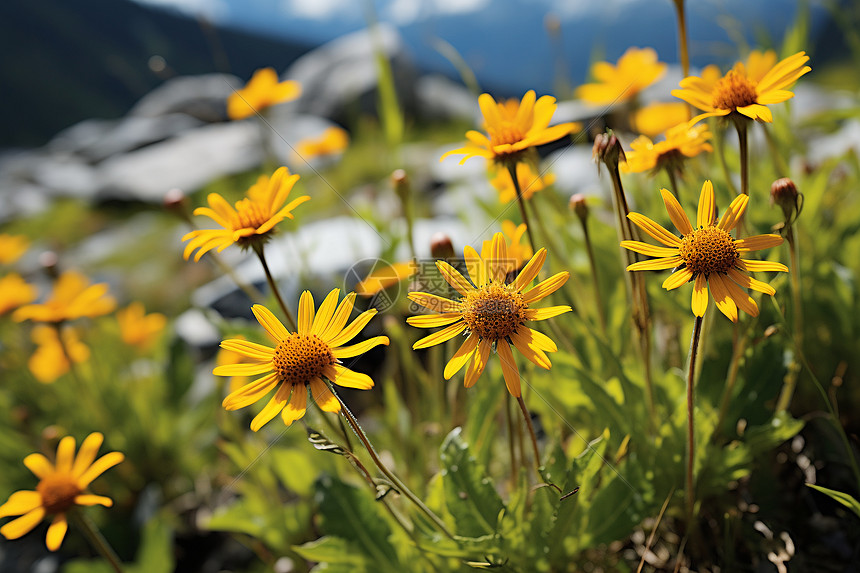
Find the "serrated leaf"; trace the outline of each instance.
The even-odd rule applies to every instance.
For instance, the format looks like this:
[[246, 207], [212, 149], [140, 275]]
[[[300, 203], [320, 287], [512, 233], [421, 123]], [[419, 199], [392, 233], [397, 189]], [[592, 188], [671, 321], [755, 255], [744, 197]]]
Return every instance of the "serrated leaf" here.
[[470, 453], [468, 444], [461, 438], [461, 428], [455, 428], [446, 437], [441, 447], [442, 478], [444, 487], [446, 505], [450, 514], [455, 518], [457, 532], [463, 536], [478, 537], [496, 532], [498, 514], [505, 506], [483, 468]]

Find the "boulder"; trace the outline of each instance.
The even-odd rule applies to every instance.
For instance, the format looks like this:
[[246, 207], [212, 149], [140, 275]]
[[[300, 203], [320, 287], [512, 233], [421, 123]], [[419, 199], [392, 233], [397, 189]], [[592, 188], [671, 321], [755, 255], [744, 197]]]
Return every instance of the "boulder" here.
[[204, 122], [217, 122], [226, 120], [226, 100], [233, 91], [242, 87], [242, 82], [235, 76], [228, 74], [213, 73], [194, 76], [181, 76], [170, 79], [141, 98], [129, 112], [129, 116], [154, 117], [182, 113]]
[[418, 75], [411, 61], [406, 55], [403, 40], [395, 28], [387, 25], [378, 25], [371, 31], [365, 29], [336, 39], [300, 57], [287, 71], [284, 79], [299, 81], [302, 86], [302, 95], [296, 100], [276, 109], [322, 116], [346, 125], [357, 112], [376, 113], [378, 100], [378, 72], [375, 52], [378, 48], [390, 64], [401, 109], [415, 110], [415, 86]]
[[419, 77], [416, 83], [417, 113], [426, 120], [434, 120], [447, 121], [459, 119], [470, 120], [480, 117], [477, 97], [464, 86], [444, 76], [436, 74], [432, 74]]
[[249, 170], [260, 164], [263, 158], [259, 128], [252, 122], [234, 122], [207, 125], [181, 134], [165, 141], [107, 159], [97, 166], [99, 181], [98, 198], [130, 199], [148, 202], [160, 203], [168, 189], [179, 188], [186, 192], [192, 192], [220, 177]]

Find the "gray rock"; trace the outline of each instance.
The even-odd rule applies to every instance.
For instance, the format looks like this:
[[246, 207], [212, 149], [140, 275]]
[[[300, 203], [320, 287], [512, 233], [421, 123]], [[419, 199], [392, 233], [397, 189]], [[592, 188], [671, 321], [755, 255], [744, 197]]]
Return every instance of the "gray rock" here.
[[251, 122], [232, 122], [208, 125], [183, 133], [177, 137], [124, 154], [111, 157], [97, 166], [100, 183], [98, 198], [133, 199], [148, 202], [161, 202], [166, 192], [175, 187], [187, 192], [191, 192], [220, 177], [248, 170], [260, 164], [263, 158], [258, 127]]
[[70, 196], [87, 199], [92, 198], [95, 194], [97, 186], [97, 176], [94, 168], [82, 161], [77, 156], [66, 154], [52, 154], [46, 156], [33, 167], [31, 174], [33, 182], [49, 191], [54, 196]]
[[100, 140], [109, 134], [123, 120], [107, 119], [86, 119], [65, 129], [56, 134], [46, 146], [47, 150], [51, 152], [74, 154], [84, 154], [87, 149], [99, 144]]
[[96, 163], [115, 155], [129, 152], [168, 139], [181, 133], [200, 126], [202, 123], [199, 119], [180, 113], [151, 117], [132, 116], [126, 117], [96, 140], [89, 144], [80, 148], [77, 153], [89, 160]]
[[[586, 195], [605, 196], [601, 182], [601, 178], [598, 174], [597, 165], [592, 159], [592, 145], [572, 145], [548, 156], [544, 162], [544, 167], [556, 175], [555, 188], [563, 195], [571, 195], [575, 193], [580, 193]], [[607, 172], [604, 168], [604, 178]]]
[[235, 75], [214, 73], [195, 76], [181, 76], [170, 79], [141, 98], [129, 113], [130, 116], [153, 117], [182, 113], [206, 122], [217, 122], [226, 120], [226, 100], [233, 91], [242, 87], [242, 82]]
[[837, 132], [823, 136], [819, 136], [808, 142], [809, 150], [807, 158], [810, 163], [815, 164], [820, 163], [830, 158], [841, 156], [852, 149], [856, 154], [860, 154], [860, 121], [854, 120], [850, 120], [843, 125]]
[[453, 81], [443, 75], [427, 75], [419, 78], [416, 83], [417, 111], [420, 116], [426, 119], [435, 120], [473, 119], [479, 116], [480, 112], [476, 96], [461, 84]]
[[401, 109], [414, 109], [417, 72], [405, 52], [405, 47], [401, 37], [394, 27], [379, 24], [374, 31], [364, 30], [340, 37], [306, 54], [294, 62], [285, 75], [285, 79], [298, 81], [302, 86], [302, 95], [296, 100], [283, 105], [290, 110], [328, 118], [347, 125], [349, 118], [360, 112], [375, 112], [377, 108], [377, 94], [378, 74], [375, 52], [377, 45], [384, 56], [390, 62]]

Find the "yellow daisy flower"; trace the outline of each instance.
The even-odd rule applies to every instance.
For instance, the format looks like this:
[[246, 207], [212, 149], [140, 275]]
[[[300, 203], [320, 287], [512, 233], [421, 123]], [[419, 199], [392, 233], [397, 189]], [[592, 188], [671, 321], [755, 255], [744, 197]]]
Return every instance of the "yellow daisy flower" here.
[[642, 134], [631, 143], [631, 150], [626, 153], [626, 163], [621, 164], [621, 170], [638, 173], [650, 170], [661, 169], [666, 166], [679, 167], [685, 158], [693, 157], [705, 151], [710, 152], [714, 149], [707, 141], [712, 135], [708, 130], [708, 126], [704, 124], [692, 126], [685, 122], [668, 130], [665, 135], [665, 140], [655, 143]]
[[442, 343], [464, 332], [468, 332], [468, 336], [443, 370], [445, 379], [449, 379], [468, 363], [464, 383], [467, 388], [473, 386], [486, 366], [491, 350], [495, 349], [499, 356], [507, 389], [515, 397], [521, 397], [520, 376], [510, 345], [514, 345], [525, 357], [542, 368], [549, 369], [552, 365], [546, 353], [557, 351], [557, 346], [549, 337], [526, 326], [524, 322], [548, 319], [571, 310], [567, 305], [533, 309], [529, 306], [558, 290], [569, 278], [569, 272], [561, 272], [528, 289], [544, 263], [547, 252], [542, 248], [532, 257], [512, 283], [505, 283], [509, 253], [502, 233], [495, 233], [490, 250], [481, 256], [470, 246], [465, 246], [464, 255], [471, 282], [445, 261], [437, 261], [436, 266], [449, 284], [462, 295], [458, 301], [423, 292], [412, 292], [407, 296], [414, 302], [439, 314], [411, 316], [406, 321], [413, 326], [425, 328], [446, 327], [419, 340], [413, 345], [413, 349], [421, 349]]
[[246, 197], [235, 203], [235, 209], [221, 196], [215, 193], [209, 194], [207, 198], [209, 206], [196, 208], [193, 214], [208, 216], [223, 228], [190, 231], [181, 240], [190, 240], [182, 255], [187, 260], [193, 251], [197, 250], [194, 260], [199, 261], [203, 254], [217, 247], [217, 253], [235, 243], [244, 249], [260, 245], [268, 240], [274, 232], [275, 226], [286, 218], [293, 218], [291, 211], [302, 203], [311, 199], [306, 195], [297, 198], [283, 206], [300, 175], [290, 175], [286, 167], [281, 167], [270, 177], [261, 174], [256, 183], [247, 190]]
[[603, 61], [594, 63], [591, 68], [591, 74], [598, 82], [581, 85], [575, 93], [581, 99], [589, 103], [597, 105], [604, 105], [628, 101], [634, 98], [638, 93], [663, 77], [666, 71], [667, 65], [658, 61], [657, 52], [651, 48], [640, 49], [632, 46], [620, 57], [616, 65]]
[[692, 119], [691, 123], [695, 123], [705, 118], [715, 116], [726, 116], [733, 113], [763, 122], [772, 122], [772, 114], [767, 105], [783, 102], [793, 97], [793, 92], [786, 90], [812, 68], [804, 65], [810, 58], [803, 52], [799, 52], [777, 63], [774, 51], [763, 52], [752, 51], [745, 65], [739, 62], [722, 77], [716, 65], [707, 66], [702, 72], [701, 77], [691, 76], [683, 79], [680, 83], [681, 89], [672, 90], [671, 94], [706, 112]]
[[322, 411], [335, 412], [340, 411], [340, 403], [324, 383], [323, 378], [344, 387], [370, 390], [375, 383], [369, 376], [352, 371], [340, 364], [340, 359], [355, 357], [381, 344], [388, 345], [389, 339], [385, 336], [377, 336], [354, 345], [341, 346], [356, 336], [376, 313], [376, 309], [370, 309], [360, 314], [350, 325], [346, 325], [354, 304], [355, 294], [350, 292], [338, 306], [339, 289], [333, 289], [324, 300], [315, 315], [313, 297], [308, 290], [300, 296], [297, 333], [290, 333], [271, 311], [259, 304], [251, 307], [256, 318], [276, 344], [274, 348], [238, 339], [226, 340], [221, 343], [222, 348], [236, 352], [255, 361], [249, 364], [222, 365], [215, 368], [214, 374], [221, 376], [249, 376], [266, 374], [225, 397], [222, 404], [225, 409], [234, 410], [245, 407], [260, 400], [273, 389], [277, 390], [266, 406], [252, 421], [251, 430], [256, 431], [280, 413], [286, 426], [303, 417], [306, 411], [308, 387]]
[[18, 235], [0, 234], [0, 264], [10, 264], [16, 261], [26, 252], [30, 245], [29, 241], [26, 237]]
[[[537, 192], [542, 190], [555, 182], [555, 175], [548, 173], [542, 176], [538, 175], [528, 162], [518, 162], [516, 167], [517, 176], [523, 199], [528, 200]], [[495, 174], [490, 181], [499, 193], [499, 200], [503, 203], [508, 203], [516, 200], [516, 191], [510, 173], [507, 169], [501, 169], [497, 167], [490, 172]]]
[[301, 87], [299, 83], [294, 81], [279, 82], [277, 74], [273, 68], [267, 67], [256, 71], [245, 87], [234, 92], [227, 98], [227, 112], [230, 119], [242, 119], [256, 114], [273, 105], [293, 100], [301, 95]]
[[681, 102], [669, 102], [667, 103], [653, 103], [635, 111], [630, 119], [632, 131], [652, 138], [667, 131], [671, 128], [689, 120], [688, 104]]
[[143, 304], [139, 302], [133, 302], [128, 307], [117, 311], [116, 316], [120, 329], [121, 338], [125, 344], [145, 350], [153, 345], [166, 325], [166, 317], [160, 313], [146, 314]]
[[0, 278], [0, 316], [23, 305], [30, 303], [37, 298], [37, 290], [35, 286], [29, 284], [19, 275], [14, 272]]
[[633, 263], [626, 268], [630, 271], [679, 268], [663, 282], [663, 289], [672, 290], [693, 280], [692, 310], [695, 316], [702, 317], [707, 309], [709, 288], [719, 310], [735, 323], [738, 317], [738, 308], [752, 316], [758, 316], [758, 308], [755, 302], [743, 289], [751, 289], [770, 295], [776, 293], [774, 288], [749, 276], [743, 272], [777, 271], [788, 272], [787, 266], [776, 262], [742, 259], [743, 254], [781, 245], [783, 238], [775, 234], [758, 235], [742, 239], [733, 239], [729, 233], [734, 228], [746, 209], [749, 199], [748, 194], [736, 197], [718, 223], [712, 183], [707, 179], [702, 186], [697, 215], [697, 227], [693, 228], [687, 216], [674, 196], [664, 188], [661, 193], [671, 220], [681, 234], [679, 238], [654, 221], [638, 213], [630, 213], [628, 217], [645, 232], [666, 247], [635, 241], [622, 241], [621, 246], [638, 253], [659, 258]]
[[32, 453], [24, 459], [24, 465], [40, 479], [35, 491], [24, 490], [13, 493], [0, 508], [0, 517], [21, 516], [0, 528], [0, 532], [6, 539], [17, 539], [29, 532], [47, 515], [54, 515], [53, 520], [47, 531], [46, 542], [47, 548], [52, 551], [59, 549], [68, 528], [67, 512], [77, 506], [101, 505], [110, 508], [114, 502], [108, 497], [85, 493], [90, 483], [108, 469], [122, 462], [125, 456], [119, 452], [109, 452], [97, 460], [96, 455], [103, 441], [103, 435], [97, 432], [89, 435], [83, 442], [75, 457], [75, 439], [68, 435], [59, 442], [56, 455], [56, 463], [52, 464], [45, 456], [39, 453]]
[[464, 147], [449, 151], [442, 156], [442, 160], [451, 155], [464, 155], [461, 164], [471, 157], [479, 156], [507, 165], [511, 162], [518, 162], [526, 151], [533, 147], [557, 140], [581, 128], [578, 123], [564, 123], [550, 127], [549, 124], [557, 107], [556, 100], [553, 96], [543, 96], [537, 100], [534, 90], [529, 90], [518, 104], [515, 100], [497, 103], [490, 94], [483, 94], [478, 98], [488, 136], [473, 130], [467, 131], [466, 136], [469, 141]]
[[347, 147], [349, 143], [349, 137], [346, 131], [342, 128], [333, 126], [328, 128], [318, 138], [311, 138], [303, 140], [296, 145], [296, 153], [301, 158], [307, 160], [317, 157], [337, 154], [343, 152]]
[[108, 288], [107, 283], [101, 283], [90, 285], [88, 279], [80, 273], [73, 271], [67, 271], [60, 275], [54, 284], [53, 291], [48, 299], [44, 303], [27, 305], [20, 308], [13, 313], [13, 320], [20, 322], [27, 320], [42, 322], [58, 323], [84, 317], [94, 317], [106, 314], [114, 310], [116, 304], [114, 299], [107, 294]]
[[62, 344], [55, 326], [39, 325], [31, 331], [31, 339], [38, 346], [28, 361], [28, 368], [36, 379], [43, 384], [53, 383], [61, 376], [69, 371], [71, 367], [66, 351], [73, 362], [82, 363], [90, 358], [90, 350], [85, 344], [81, 342], [76, 332], [70, 328], [62, 328]]
[[[533, 253], [531, 246], [527, 243], [523, 244], [522, 240], [526, 233], [527, 229], [526, 225], [522, 223], [518, 225], [509, 220], [504, 220], [501, 225], [502, 229], [502, 233], [506, 241], [507, 255], [507, 259], [500, 262], [504, 267], [506, 274], [520, 270], [527, 261], [532, 257]], [[482, 242], [481, 257], [485, 259], [490, 259], [492, 251], [492, 240], [487, 240]]]

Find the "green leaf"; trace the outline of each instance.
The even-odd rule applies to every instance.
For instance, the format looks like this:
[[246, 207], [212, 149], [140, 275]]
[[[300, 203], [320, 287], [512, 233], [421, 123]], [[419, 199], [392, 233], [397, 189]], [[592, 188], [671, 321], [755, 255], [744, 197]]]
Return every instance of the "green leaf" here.
[[342, 538], [331, 536], [325, 536], [319, 539], [292, 548], [303, 558], [320, 563], [349, 565], [362, 568], [366, 566], [367, 562], [365, 558], [353, 544]]
[[442, 476], [447, 508], [455, 520], [457, 532], [465, 536], [477, 537], [496, 532], [498, 514], [504, 509], [504, 504], [489, 478], [485, 474], [484, 467], [480, 465], [470, 453], [468, 444], [461, 438], [461, 428], [456, 428], [448, 434], [441, 447]]
[[813, 484], [806, 483], [805, 485], [827, 495], [833, 499], [851, 510], [860, 518], [860, 503], [852, 496], [848, 494]]
[[316, 492], [321, 520], [320, 527], [325, 534], [335, 536], [351, 542], [373, 564], [383, 570], [403, 570], [398, 564], [396, 552], [389, 540], [391, 533], [387, 520], [383, 516], [372, 495], [365, 489], [361, 489], [345, 484], [335, 477], [324, 475], [316, 483]]
[[269, 460], [275, 473], [284, 486], [303, 497], [308, 497], [312, 494], [317, 472], [317, 467], [309, 457], [310, 452], [303, 451], [296, 449], [272, 449], [269, 453]]

